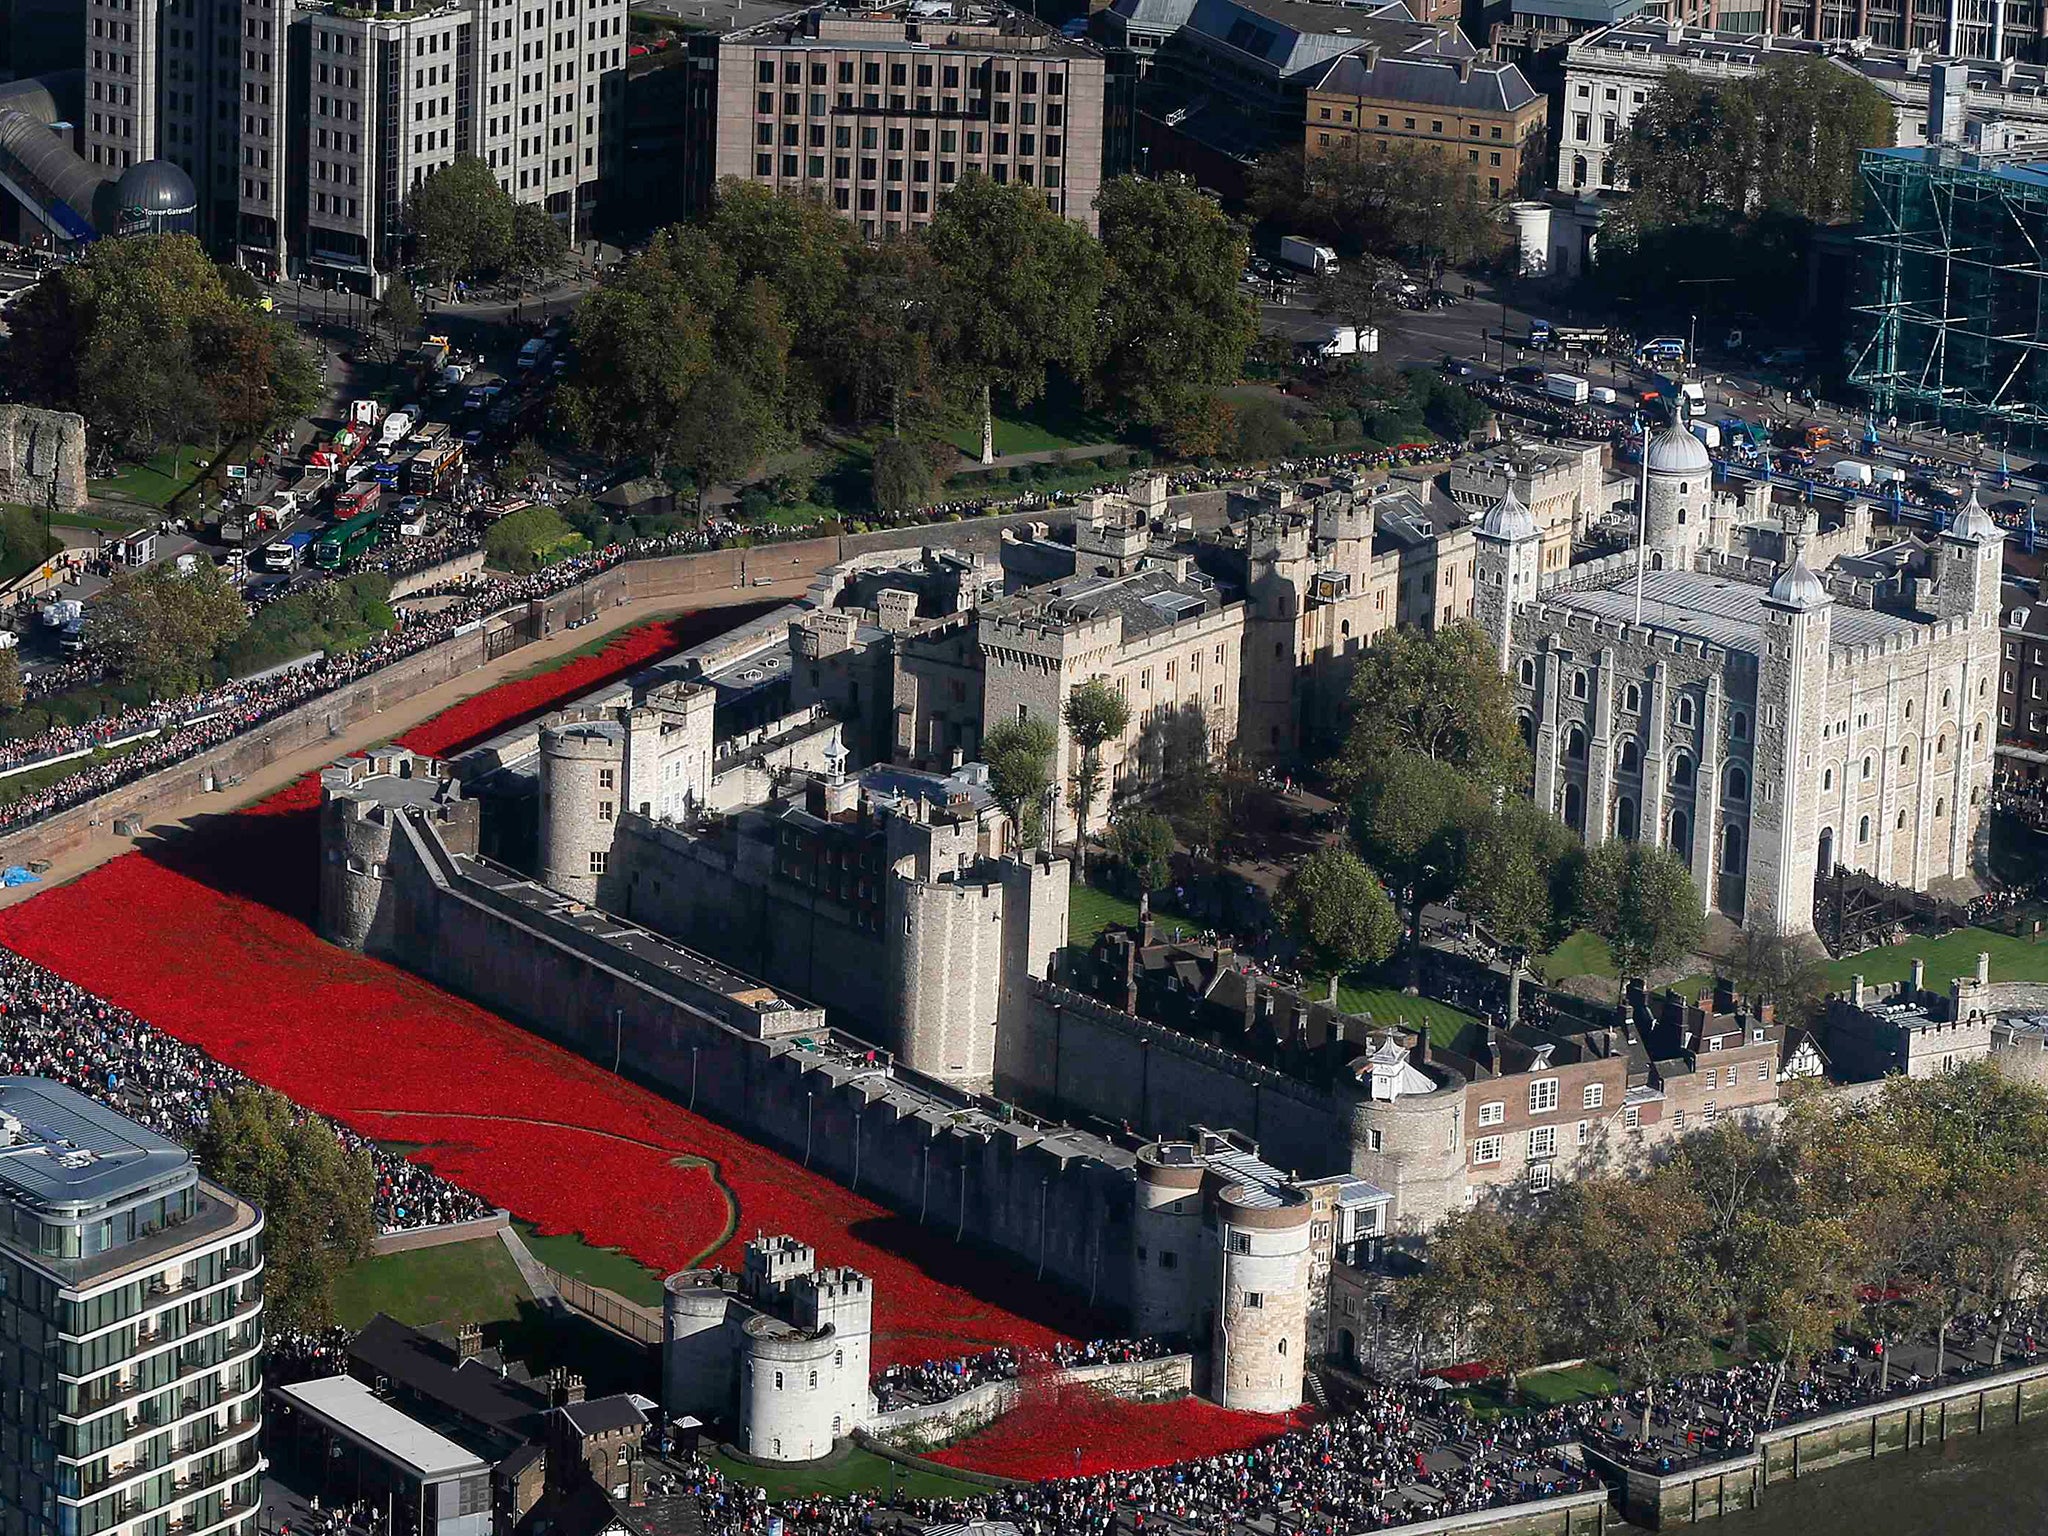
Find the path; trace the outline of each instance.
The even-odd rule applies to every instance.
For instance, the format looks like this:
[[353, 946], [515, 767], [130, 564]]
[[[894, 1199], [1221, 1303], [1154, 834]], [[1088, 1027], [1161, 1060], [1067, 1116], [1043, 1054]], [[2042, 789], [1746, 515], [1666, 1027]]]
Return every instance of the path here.
[[565, 1304], [547, 1269], [536, 1260], [514, 1227], [509, 1224], [499, 1230], [499, 1236], [535, 1300], [551, 1312], [561, 1313], [565, 1308]]
[[692, 598], [684, 608], [675, 597], [644, 599], [601, 611], [596, 621], [514, 649], [499, 658], [354, 725], [337, 738], [324, 740], [249, 774], [227, 790], [199, 794], [155, 814], [152, 827], [133, 837], [113, 833], [110, 819], [87, 840], [52, 862], [39, 884], [0, 888], [0, 908], [15, 904], [52, 885], [68, 882], [138, 847], [191, 828], [191, 818], [240, 809], [260, 801], [343, 756], [389, 740], [478, 693], [533, 670], [536, 664], [587, 648], [595, 638], [680, 612], [790, 600], [803, 596], [811, 583], [807, 577], [764, 587], [739, 588]]

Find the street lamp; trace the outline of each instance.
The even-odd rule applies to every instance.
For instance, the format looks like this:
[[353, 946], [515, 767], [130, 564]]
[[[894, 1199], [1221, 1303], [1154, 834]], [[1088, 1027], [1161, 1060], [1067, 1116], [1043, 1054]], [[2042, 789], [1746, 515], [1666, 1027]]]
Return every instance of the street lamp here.
[[1689, 316], [1689, 333], [1687, 353], [1688, 368], [1697, 368], [1696, 346], [1697, 314]]

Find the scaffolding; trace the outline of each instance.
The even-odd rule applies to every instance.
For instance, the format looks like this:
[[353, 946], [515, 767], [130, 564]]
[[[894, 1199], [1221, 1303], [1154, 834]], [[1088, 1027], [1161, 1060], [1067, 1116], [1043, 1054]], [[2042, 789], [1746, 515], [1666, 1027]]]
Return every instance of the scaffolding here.
[[1875, 412], [1970, 430], [1995, 429], [2017, 444], [2048, 443], [2048, 152], [1986, 154], [1942, 146], [1864, 151], [1860, 161], [1866, 206], [1859, 247], [1851, 382], [1867, 392]]

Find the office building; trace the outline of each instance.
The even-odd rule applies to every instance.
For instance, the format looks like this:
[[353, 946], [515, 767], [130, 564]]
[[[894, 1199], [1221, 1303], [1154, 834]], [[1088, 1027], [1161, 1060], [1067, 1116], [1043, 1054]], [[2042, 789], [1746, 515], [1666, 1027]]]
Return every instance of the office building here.
[[0, 1536], [255, 1536], [260, 1476], [262, 1216], [252, 1205], [202, 1179], [189, 1151], [62, 1085], [36, 1078], [0, 1077], [0, 1380]]
[[1346, 153], [1376, 157], [1407, 151], [1445, 157], [1464, 167], [1471, 189], [1497, 199], [1519, 195], [1526, 175], [1543, 176], [1548, 101], [1532, 89], [1517, 65], [1458, 58], [1390, 56], [1370, 43], [1326, 65], [1307, 85], [1304, 152], [1311, 157]]
[[997, 3], [920, 1], [857, 11], [812, 8], [719, 36], [692, 38], [684, 176], [689, 207], [707, 207], [721, 178], [740, 178], [781, 191], [817, 196], [871, 239], [887, 239], [928, 223], [938, 198], [969, 171], [981, 171], [999, 182], [1041, 188], [1051, 207], [1093, 230], [1103, 167], [1105, 62], [1100, 50]]

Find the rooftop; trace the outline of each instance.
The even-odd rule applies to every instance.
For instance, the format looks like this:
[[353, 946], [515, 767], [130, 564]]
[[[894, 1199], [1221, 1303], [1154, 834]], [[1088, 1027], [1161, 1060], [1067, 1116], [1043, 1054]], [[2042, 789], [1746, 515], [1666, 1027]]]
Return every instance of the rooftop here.
[[135, 1193], [176, 1182], [181, 1172], [197, 1178], [191, 1154], [183, 1147], [59, 1083], [38, 1077], [0, 1077], [0, 1191], [26, 1205], [61, 1216], [69, 1208], [96, 1208]]
[[1068, 38], [1029, 13], [986, 0], [899, 0], [857, 10], [825, 5], [813, 6], [727, 33], [725, 40], [779, 48], [856, 48], [863, 52], [930, 51], [941, 48], [975, 51], [1014, 51], [1056, 59], [1100, 57], [1100, 51], [1086, 41]]
[[1142, 635], [1224, 607], [1226, 600], [1211, 578], [1196, 573], [1183, 578], [1158, 565], [1123, 576], [1078, 576], [1025, 591], [988, 606], [982, 612], [988, 621], [1038, 623], [1052, 630], [1077, 627], [1105, 617], [1121, 616], [1125, 638]]
[[[1648, 572], [1643, 581], [1642, 622], [1649, 628], [1708, 642], [1731, 650], [1760, 656], [1763, 642], [1765, 588], [1723, 577], [1670, 570]], [[1547, 593], [1545, 600], [1563, 608], [1613, 622], [1632, 623], [1635, 615], [1635, 575], [1618, 573], [1612, 586]], [[1913, 619], [1842, 604], [1833, 609], [1832, 642], [1836, 648], [1858, 647], [1921, 628]]]
[[375, 1396], [367, 1386], [351, 1377], [342, 1376], [304, 1382], [276, 1389], [279, 1396], [352, 1441], [412, 1471], [425, 1482], [439, 1482], [458, 1476], [486, 1473], [488, 1463], [461, 1446], [421, 1424]]
[[1309, 90], [1475, 112], [1514, 113], [1538, 101], [1538, 95], [1514, 63], [1476, 62], [1468, 65], [1457, 59], [1437, 57], [1417, 58], [1352, 52], [1329, 63], [1309, 83]]

